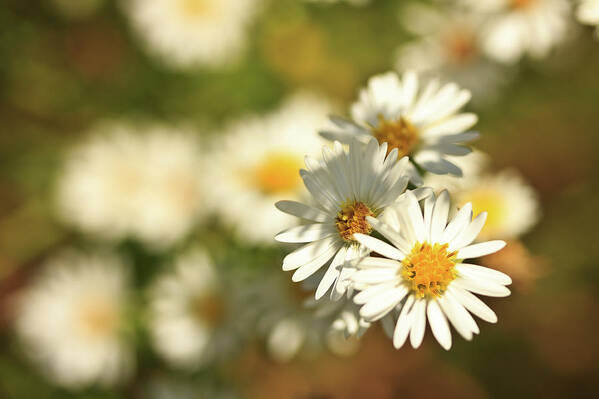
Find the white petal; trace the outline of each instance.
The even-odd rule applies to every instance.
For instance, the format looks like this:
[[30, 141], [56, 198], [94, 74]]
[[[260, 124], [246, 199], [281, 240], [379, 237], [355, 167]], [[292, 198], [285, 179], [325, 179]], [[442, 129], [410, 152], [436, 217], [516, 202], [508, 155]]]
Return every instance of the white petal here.
[[449, 118], [439, 123], [429, 127], [423, 132], [423, 139], [427, 139], [439, 136], [461, 133], [465, 131], [474, 125], [475, 125], [478, 120], [477, 115], [470, 113], [463, 113]]
[[303, 280], [315, 273], [319, 269], [330, 260], [339, 249], [340, 245], [333, 245], [311, 261], [303, 265], [296, 270], [292, 276], [292, 282], [298, 282]]
[[460, 209], [447, 226], [444, 231], [442, 235], [441, 242], [446, 243], [451, 242], [451, 240], [465, 228], [472, 219], [472, 203], [467, 203]]
[[457, 256], [460, 259], [476, 258], [491, 254], [500, 250], [505, 247], [506, 243], [500, 240], [494, 240], [475, 244], [465, 247], [459, 250]]
[[395, 281], [398, 279], [396, 270], [385, 268], [377, 268], [375, 269], [369, 269], [357, 270], [352, 276], [352, 280], [358, 283], [367, 284], [377, 284], [386, 282]]
[[448, 192], [445, 190], [440, 193], [437, 199], [434, 206], [431, 224], [431, 228], [430, 232], [431, 242], [440, 242], [442, 238], [442, 234], [446, 226], [448, 217], [450, 204], [450, 200]]
[[324, 222], [330, 219], [328, 215], [324, 212], [316, 208], [298, 202], [292, 201], [280, 201], [274, 204], [279, 210], [285, 213], [301, 218], [318, 222]]
[[387, 291], [393, 288], [396, 284], [396, 282], [389, 282], [391, 283], [380, 284], [374, 285], [356, 294], [353, 299], [354, 303], [359, 304], [357, 305], [362, 305], [366, 303], [376, 296], [383, 292]]
[[405, 296], [408, 290], [403, 286], [379, 294], [373, 298], [360, 309], [360, 316], [364, 318], [366, 321], [373, 322], [383, 317], [393, 309]]
[[448, 249], [449, 252], [452, 252], [470, 244], [474, 241], [482, 229], [484, 225], [487, 218], [487, 212], [481, 212], [477, 217], [450, 242]]
[[397, 270], [401, 268], [401, 263], [398, 261], [390, 259], [377, 257], [366, 257], [355, 265], [360, 269], [382, 268], [393, 269]]
[[403, 306], [397, 321], [393, 337], [393, 344], [396, 349], [401, 348], [405, 342], [411, 330], [413, 322], [413, 312], [411, 312], [414, 302], [414, 296], [410, 295], [406, 301]]
[[315, 293], [315, 299], [318, 300], [328, 291], [331, 286], [340, 275], [340, 268], [345, 260], [346, 249], [343, 247], [338, 250], [338, 251], [321, 280], [319, 284]]
[[340, 240], [335, 237], [329, 237], [324, 239], [307, 244], [293, 251], [286, 256], [283, 261], [283, 270], [287, 271], [295, 269], [309, 262], [331, 247], [340, 244]]
[[401, 260], [404, 258], [404, 254], [398, 249], [374, 237], [362, 234], [357, 233], [352, 237], [356, 240], [369, 249], [391, 259]]
[[430, 326], [434, 336], [442, 347], [447, 350], [451, 349], [452, 339], [451, 334], [448, 323], [436, 300], [429, 300], [427, 308], [427, 315]]
[[410, 335], [410, 343], [414, 349], [418, 348], [422, 342], [424, 335], [426, 327], [426, 299], [418, 299], [415, 303], [412, 310], [413, 316], [413, 320], [412, 327]]
[[490, 323], [497, 323], [497, 317], [493, 310], [491, 309], [483, 302], [477, 297], [468, 291], [462, 289], [451, 285], [448, 288], [448, 292], [463, 306], [468, 310], [480, 318]]
[[495, 283], [491, 280], [478, 279], [473, 279], [465, 277], [459, 277], [453, 281], [452, 284], [455, 284], [459, 287], [477, 294], [494, 297], [505, 297], [510, 295], [510, 290], [506, 287], [500, 284]]
[[335, 227], [329, 224], [317, 223], [318, 224], [302, 225], [293, 227], [283, 231], [275, 236], [276, 241], [288, 243], [298, 243], [315, 241], [337, 233]]
[[477, 265], [469, 264], [463, 264], [458, 264], [455, 268], [459, 274], [464, 276], [474, 278], [489, 279], [497, 283], [497, 284], [508, 285], [512, 283], [512, 279], [508, 275], [497, 270]]
[[467, 318], [469, 317], [474, 323], [474, 321], [468, 312], [459, 304], [456, 307], [456, 301], [452, 302], [447, 292], [437, 300], [443, 311], [458, 333], [467, 340], [471, 340], [473, 335], [472, 332], [471, 325]]

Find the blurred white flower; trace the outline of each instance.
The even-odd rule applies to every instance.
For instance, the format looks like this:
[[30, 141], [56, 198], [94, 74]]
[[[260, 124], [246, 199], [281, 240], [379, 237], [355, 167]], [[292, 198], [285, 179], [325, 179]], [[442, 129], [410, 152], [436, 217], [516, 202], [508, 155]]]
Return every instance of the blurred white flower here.
[[479, 14], [465, 11], [458, 8], [436, 8], [429, 5], [412, 3], [401, 10], [400, 18], [403, 26], [410, 32], [416, 36], [414, 40], [401, 45], [397, 50], [396, 68], [400, 71], [411, 70], [431, 76], [438, 76], [447, 81], [451, 81], [471, 90], [474, 95], [473, 101], [481, 101], [493, 99], [501, 85], [507, 80], [507, 72], [488, 60], [483, 53], [481, 39], [481, 30], [483, 26], [483, 20]]
[[167, 127], [150, 126], [145, 129], [116, 124], [98, 127], [88, 140], [70, 153], [66, 161], [63, 174], [59, 180], [58, 199], [61, 216], [67, 222], [87, 233], [110, 239], [121, 239], [127, 236], [135, 237], [150, 247], [162, 249], [174, 243], [185, 236], [193, 225], [205, 214], [205, 206], [202, 202], [201, 166], [199, 148], [193, 136]]
[[576, 13], [577, 18], [580, 22], [585, 24], [597, 26], [596, 34], [599, 39], [599, 0], [580, 0]]
[[448, 175], [443, 175], [427, 174], [424, 178], [424, 186], [432, 188], [437, 194], [446, 189], [450, 192], [454, 193], [461, 190], [464, 186], [465, 182], [479, 177], [488, 167], [490, 160], [487, 154], [475, 149], [470, 154], [460, 157], [448, 156], [449, 160], [460, 168], [463, 172], [463, 176], [459, 177]]
[[57, 11], [66, 17], [71, 18], [83, 18], [88, 16], [92, 14], [102, 6], [105, 0], [51, 0]]
[[216, 344], [218, 332], [226, 320], [230, 309], [217, 272], [208, 256], [201, 249], [194, 249], [176, 259], [174, 270], [166, 272], [155, 281], [150, 290], [149, 297], [149, 326], [154, 347], [159, 354], [174, 366], [185, 369], [194, 369], [215, 358], [219, 349]]
[[567, 33], [568, 23], [569, 2], [565, 0], [462, 0], [465, 4], [486, 17], [485, 26], [483, 32], [483, 48], [488, 56], [500, 62], [509, 63], [515, 63], [523, 56], [527, 54], [535, 58], [545, 57], [551, 49], [564, 40]]
[[479, 235], [479, 239], [513, 239], [529, 231], [539, 219], [540, 213], [537, 195], [533, 188], [526, 183], [518, 172], [514, 170], [507, 170], [494, 174], [488, 173], [464, 179], [459, 190], [455, 191], [453, 195], [458, 206], [462, 206], [467, 203], [472, 203], [474, 217], [483, 211], [487, 212], [487, 222]]
[[[394, 71], [369, 78], [367, 87], [360, 91], [359, 100], [352, 105], [351, 112], [353, 121], [336, 118], [331, 119], [340, 130], [332, 131], [322, 131], [321, 135], [330, 140], [337, 140], [345, 144], [356, 138], [364, 143], [374, 136], [380, 144], [387, 143], [388, 151], [397, 150], [399, 158], [407, 156], [421, 167], [432, 173], [461, 176], [462, 172], [457, 166], [447, 160], [446, 155], [462, 156], [468, 154], [472, 150], [462, 145], [478, 138], [478, 132], [467, 131], [477, 122], [477, 115], [470, 113], [457, 113], [471, 98], [470, 90], [460, 89], [456, 84], [451, 83], [440, 86], [438, 80], [432, 80], [420, 90], [418, 74], [411, 72], [405, 73], [402, 80]], [[417, 183], [421, 182], [413, 165], [409, 164], [411, 180]]]
[[127, 378], [133, 368], [134, 356], [125, 336], [125, 314], [128, 298], [128, 279], [124, 265], [119, 259], [109, 254], [88, 255], [74, 252], [69, 252], [55, 258], [47, 264], [43, 273], [23, 294], [17, 316], [16, 327], [28, 353], [49, 377], [58, 384], [73, 388], [78, 388], [95, 383], [106, 386], [115, 384]]
[[213, 207], [226, 224], [234, 228], [237, 236], [245, 242], [273, 244], [273, 236], [295, 220], [289, 216], [278, 212], [273, 212], [273, 203], [286, 197], [297, 201], [307, 194], [301, 181], [300, 172], [305, 154], [317, 154], [324, 142], [316, 135], [316, 130], [325, 123], [330, 107], [328, 103], [321, 98], [306, 94], [299, 94], [289, 99], [277, 110], [267, 116], [246, 118], [234, 123], [216, 138], [216, 143], [207, 163], [209, 170], [206, 174], [210, 180], [210, 195]]
[[355, 303], [361, 305], [360, 316], [368, 321], [376, 321], [401, 307], [393, 336], [393, 343], [396, 348], [402, 347], [409, 334], [412, 347], [418, 348], [422, 342], [428, 319], [433, 335], [446, 351], [451, 347], [452, 341], [448, 320], [465, 339], [471, 340], [473, 335], [479, 333], [478, 326], [468, 311], [489, 322], [495, 323], [498, 319], [492, 310], [472, 293], [500, 298], [509, 295], [510, 291], [505, 286], [511, 284], [511, 278], [498, 271], [476, 265], [465, 264], [464, 259], [475, 258], [496, 252], [505, 246], [504, 241], [490, 241], [472, 244], [485, 223], [486, 212], [472, 219], [472, 206], [467, 204], [452, 218], [448, 219], [450, 206], [449, 194], [445, 190], [436, 199], [434, 195], [425, 200], [422, 208], [417, 199], [411, 192], [407, 192], [396, 204], [385, 211], [394, 213], [394, 221], [390, 224], [383, 223], [373, 218], [367, 218], [373, 227], [388, 240], [390, 244], [368, 235], [356, 234], [355, 239], [383, 257], [367, 257], [357, 264], [358, 270], [351, 276], [355, 288], [360, 291], [354, 298]]
[[267, 340], [267, 348], [270, 355], [276, 360], [280, 362], [288, 362], [296, 355], [306, 340], [307, 328], [298, 320], [290, 317], [282, 319], [275, 324], [269, 334]]
[[313, 206], [294, 201], [280, 201], [275, 204], [281, 211], [308, 221], [308, 224], [293, 227], [278, 234], [275, 239], [282, 243], [307, 243], [284, 257], [282, 268], [286, 271], [295, 270], [291, 280], [297, 282], [305, 280], [327, 265], [326, 271], [320, 280], [314, 298], [319, 299], [333, 287], [331, 291], [331, 299], [338, 300], [349, 288], [349, 275], [353, 272], [352, 261], [368, 254], [367, 248], [360, 245], [354, 238], [355, 233], [371, 234], [372, 228], [365, 218], [369, 216], [377, 217], [388, 206], [397, 200], [407, 187], [409, 178], [406, 171], [409, 160], [405, 157], [398, 161], [398, 152], [396, 148], [388, 154], [386, 142], [380, 145], [372, 137], [366, 146], [354, 139], [346, 151], [339, 142], [335, 142], [334, 149], [323, 146], [323, 158], [318, 160], [307, 156], [305, 160], [307, 170], [302, 170], [302, 178], [312, 197]]
[[190, 67], [200, 65], [218, 67], [233, 61], [238, 57], [245, 45], [248, 27], [261, 4], [261, 0], [127, 0], [126, 10], [132, 23], [151, 51], [162, 57], [167, 64], [177, 67]]

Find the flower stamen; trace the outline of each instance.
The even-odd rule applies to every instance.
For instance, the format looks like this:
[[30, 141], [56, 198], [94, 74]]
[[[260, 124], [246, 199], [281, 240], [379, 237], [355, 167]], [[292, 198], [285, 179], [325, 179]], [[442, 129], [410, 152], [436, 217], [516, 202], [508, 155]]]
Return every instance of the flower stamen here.
[[386, 120], [382, 115], [378, 116], [379, 122], [377, 126], [372, 128], [372, 131], [374, 136], [380, 144], [384, 143], [388, 143], [388, 154], [396, 147], [398, 150], [398, 156], [401, 157], [411, 154], [415, 147], [418, 141], [418, 132], [414, 125], [412, 124], [406, 119], [402, 117], [395, 121]]
[[355, 233], [368, 234], [372, 233], [372, 228], [366, 220], [366, 216], [375, 216], [368, 206], [361, 202], [355, 201], [342, 207], [340, 211], [337, 214], [335, 223], [340, 235], [346, 242], [354, 242], [353, 236]]
[[402, 261], [401, 275], [409, 284], [411, 289], [418, 298], [430, 297], [440, 297], [446, 290], [450, 282], [454, 280], [457, 275], [455, 269], [457, 263], [456, 256], [457, 252], [447, 252], [448, 244], [440, 244], [436, 243], [432, 245], [426, 242], [422, 244], [417, 242], [412, 249], [411, 253]]

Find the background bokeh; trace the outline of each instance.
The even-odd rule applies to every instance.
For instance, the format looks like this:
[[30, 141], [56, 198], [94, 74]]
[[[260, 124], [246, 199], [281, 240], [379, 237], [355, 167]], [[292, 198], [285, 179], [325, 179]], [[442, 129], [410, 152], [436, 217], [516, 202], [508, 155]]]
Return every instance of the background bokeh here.
[[[247, 31], [247, 46], [236, 63], [220, 68], [207, 67], [173, 68], [145, 49], [118, 2], [106, 0], [87, 16], [66, 16], [52, 0], [5, 0], [0, 8], [0, 398], [166, 398], [207, 397], [278, 398], [370, 398], [431, 397], [466, 398], [595, 397], [599, 371], [599, 252], [597, 228], [599, 221], [599, 44], [589, 27], [578, 25], [571, 15], [572, 37], [541, 60], [528, 59], [504, 68], [512, 76], [492, 100], [470, 106], [479, 115], [477, 148], [487, 152], [497, 168], [515, 167], [538, 192], [543, 216], [533, 230], [485, 263], [513, 275], [512, 297], [488, 301], [500, 317], [497, 325], [481, 323], [481, 334], [470, 343], [456, 337], [452, 351], [444, 352], [428, 333], [420, 350], [395, 350], [377, 325], [366, 334], [354, 356], [338, 357], [325, 350], [315, 350], [282, 364], [269, 356], [259, 326], [249, 321], [231, 354], [197, 371], [181, 371], [171, 367], [152, 352], [140, 310], [133, 310], [136, 369], [131, 378], [117, 387], [71, 390], [57, 386], [30, 362], [13, 329], [16, 299], [49, 259], [66, 248], [92, 249], [107, 246], [63, 223], [57, 215], [55, 190], [66, 152], [86, 138], [91, 127], [104, 120], [149, 121], [191, 127], [201, 137], [218, 141], [219, 130], [228, 122], [249, 114], [266, 114], [297, 90], [313, 90], [345, 111], [369, 76], [394, 68], [396, 47], [412, 37], [398, 22], [404, 0], [375, 0], [362, 8], [343, 2], [328, 4], [290, 0], [264, 1]], [[155, 251], [129, 239], [114, 244], [113, 251], [131, 260], [136, 290], [142, 292], [149, 281], [183, 249], [197, 244], [209, 249], [217, 268], [226, 268], [247, 290], [283, 290], [290, 299], [302, 295], [279, 268], [287, 248], [245, 242], [211, 218], [170, 249]], [[268, 312], [268, 304], [249, 301], [241, 311], [250, 318], [251, 312]]]

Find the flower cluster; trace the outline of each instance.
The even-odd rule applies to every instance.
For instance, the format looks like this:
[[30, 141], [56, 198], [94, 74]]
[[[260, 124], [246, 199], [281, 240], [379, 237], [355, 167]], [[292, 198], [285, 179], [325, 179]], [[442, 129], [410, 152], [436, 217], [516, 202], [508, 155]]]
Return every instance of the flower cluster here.
[[[493, 183], [473, 185], [482, 194], [460, 192], [460, 198], [469, 198], [469, 202], [461, 203], [458, 212], [452, 212], [450, 194], [444, 190], [437, 193], [432, 189], [421, 184], [431, 176], [449, 175], [449, 183], [472, 171], [463, 171], [456, 160], [472, 152], [465, 145], [478, 137], [478, 133], [468, 130], [478, 121], [474, 114], [459, 111], [470, 100], [470, 92], [453, 84], [440, 85], [435, 79], [421, 88], [417, 74], [408, 71], [401, 80], [394, 72], [372, 77], [351, 108], [351, 119], [331, 118], [337, 129], [320, 132], [322, 136], [334, 141], [333, 146], [323, 146], [321, 159], [305, 157], [306, 168], [299, 172], [312, 199], [308, 204], [292, 201], [280, 201], [276, 205], [279, 210], [302, 219], [304, 223], [280, 232], [275, 238], [280, 242], [305, 244], [286, 256], [283, 262], [283, 270], [293, 270], [293, 282], [303, 281], [321, 271], [314, 298], [318, 300], [330, 291], [330, 301], [349, 301], [360, 307], [356, 323], [338, 323], [349, 337], [366, 329], [374, 322], [386, 318], [394, 322], [393, 343], [396, 348], [402, 347], [408, 336], [414, 349], [422, 343], [427, 318], [435, 337], [446, 350], [451, 347], [450, 323], [467, 341], [480, 331], [471, 313], [488, 322], [497, 322], [496, 314], [474, 294], [489, 296], [508, 296], [511, 279], [504, 273], [467, 261], [497, 252], [506, 245], [500, 240], [477, 242], [487, 219], [494, 221], [484, 237], [491, 237], [503, 226], [504, 235], [517, 234], [530, 226], [521, 215], [532, 212], [503, 200], [490, 192]], [[491, 206], [491, 217], [485, 210]]]

